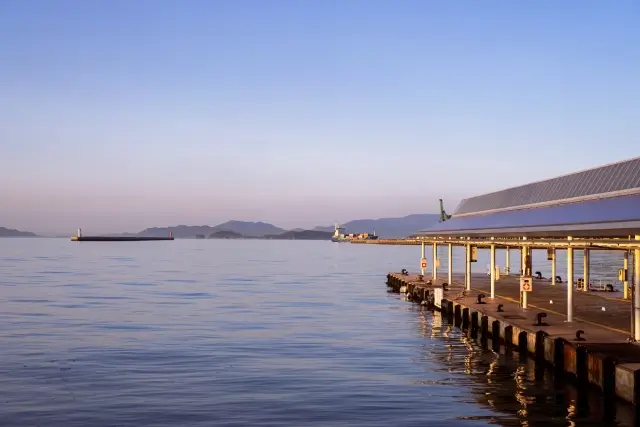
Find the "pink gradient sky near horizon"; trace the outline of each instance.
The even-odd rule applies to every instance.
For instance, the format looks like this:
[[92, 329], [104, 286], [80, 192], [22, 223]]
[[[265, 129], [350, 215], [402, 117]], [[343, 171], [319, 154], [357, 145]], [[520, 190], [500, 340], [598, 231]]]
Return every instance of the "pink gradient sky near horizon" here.
[[640, 50], [639, 3], [577, 2], [487, 3], [362, 0], [291, 1], [190, 2], [188, 8], [171, 1], [69, 1], [8, 0], [0, 17], [0, 133], [0, 226], [50, 234], [70, 234], [78, 227], [92, 233], [136, 231], [153, 226], [218, 224], [230, 220], [265, 221], [284, 228], [309, 227], [364, 218], [396, 217], [414, 213], [437, 213], [439, 197], [451, 213], [460, 199], [639, 155]]

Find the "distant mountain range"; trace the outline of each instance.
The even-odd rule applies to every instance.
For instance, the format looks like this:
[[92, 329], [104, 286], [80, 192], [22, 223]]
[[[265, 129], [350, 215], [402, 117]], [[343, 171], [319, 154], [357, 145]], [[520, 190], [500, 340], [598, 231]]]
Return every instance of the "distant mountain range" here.
[[172, 231], [174, 238], [194, 238], [199, 234], [209, 236], [218, 232], [233, 232], [245, 237], [261, 237], [267, 235], [275, 235], [283, 233], [288, 230], [286, 230], [267, 223], [261, 222], [230, 221], [214, 226], [194, 226], [180, 225], [172, 227], [167, 227], [157, 228], [159, 227], [148, 228], [137, 234], [138, 236], [149, 237], [163, 237], [168, 236]]
[[[195, 238], [197, 234], [213, 238], [274, 238], [283, 239], [287, 238], [304, 239], [329, 239], [334, 231], [334, 226], [319, 226], [311, 230], [300, 229], [288, 230], [263, 222], [229, 221], [215, 226], [193, 226], [181, 225], [172, 227], [148, 228], [134, 235], [149, 237], [159, 237], [168, 236], [171, 231], [175, 238]], [[439, 221], [439, 214], [414, 214], [398, 218], [362, 219], [350, 221], [342, 225], [347, 233], [371, 233], [375, 230], [376, 234], [382, 238], [396, 238], [407, 237], [433, 225]]]
[[[198, 226], [181, 225], [168, 227], [156, 227], [148, 228], [138, 233], [129, 233], [109, 234], [115, 236], [166, 237], [171, 232], [175, 238], [245, 238], [329, 240], [334, 231], [334, 226], [318, 226], [311, 230], [299, 229], [287, 230], [268, 223], [262, 222], [234, 221], [233, 220], [214, 226], [204, 225]], [[403, 217], [395, 218], [363, 219], [355, 220], [342, 224], [346, 233], [371, 233], [375, 230], [376, 234], [381, 238], [398, 238], [407, 237], [433, 225], [439, 221], [439, 214], [414, 214]], [[0, 227], [0, 237], [36, 237], [36, 233], [14, 230]]]
[[221, 230], [213, 233], [208, 237], [212, 239], [251, 239], [296, 240], [330, 240], [333, 234], [332, 232], [313, 230], [292, 230], [277, 234], [269, 234], [257, 237], [253, 236], [245, 236], [240, 233], [228, 230]]
[[37, 237], [36, 233], [22, 231], [0, 227], [0, 237]]

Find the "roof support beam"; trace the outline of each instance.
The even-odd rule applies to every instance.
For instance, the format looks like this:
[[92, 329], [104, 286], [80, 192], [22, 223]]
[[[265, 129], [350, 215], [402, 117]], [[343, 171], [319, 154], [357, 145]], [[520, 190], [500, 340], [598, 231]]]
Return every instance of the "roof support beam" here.
[[476, 246], [489, 248], [493, 244], [500, 248], [518, 248], [522, 246], [527, 246], [536, 249], [545, 249], [550, 248], [565, 249], [570, 246], [576, 249], [585, 249], [583, 248], [610, 250], [632, 250], [640, 246], [640, 241], [624, 239], [575, 239], [570, 241], [558, 239], [536, 239], [530, 237], [526, 240], [495, 238], [493, 240], [489, 238], [435, 238], [423, 237], [416, 240], [428, 244], [446, 244], [450, 243], [454, 245], [463, 246], [470, 244]]

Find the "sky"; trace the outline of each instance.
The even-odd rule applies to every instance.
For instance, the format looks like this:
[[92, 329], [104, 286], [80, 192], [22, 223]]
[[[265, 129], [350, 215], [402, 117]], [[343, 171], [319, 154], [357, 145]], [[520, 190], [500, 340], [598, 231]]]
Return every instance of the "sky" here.
[[357, 219], [437, 212], [439, 197], [451, 213], [460, 199], [640, 155], [640, 3], [632, 1], [556, 1], [298, 0], [228, 1], [190, 0], [5, 0], [0, 3], [0, 226], [47, 233], [69, 233], [81, 226], [86, 233], [136, 231], [152, 226], [217, 224], [228, 220], [267, 221], [282, 227], [307, 227]]

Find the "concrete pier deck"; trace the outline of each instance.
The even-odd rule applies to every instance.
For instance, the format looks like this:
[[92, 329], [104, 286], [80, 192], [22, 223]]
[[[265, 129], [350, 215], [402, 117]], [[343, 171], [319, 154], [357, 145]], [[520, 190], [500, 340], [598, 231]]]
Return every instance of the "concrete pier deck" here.
[[399, 239], [386, 239], [364, 240], [353, 240], [349, 243], [362, 244], [368, 244], [391, 245], [421, 245], [423, 241], [416, 239], [401, 238]]
[[[630, 301], [619, 298], [609, 297], [610, 293], [604, 292], [589, 292], [573, 290], [574, 309], [574, 319], [618, 333], [629, 336], [631, 324], [631, 312]], [[536, 310], [566, 316], [567, 298], [567, 283], [562, 283], [552, 286], [548, 279], [533, 279], [533, 291], [528, 293], [528, 301], [529, 311]], [[497, 297], [508, 302], [520, 303], [520, 291], [519, 276], [502, 276], [495, 284], [495, 292]], [[473, 274], [471, 280], [473, 291], [490, 295], [490, 279], [487, 275]], [[464, 274], [453, 274], [453, 280], [463, 286]]]
[[[411, 301], [432, 306], [455, 320], [456, 325], [480, 337], [490, 338], [495, 345], [502, 345], [533, 356], [537, 362], [543, 362], [552, 367], [557, 374], [566, 374], [581, 384], [589, 384], [604, 393], [606, 397], [616, 397], [633, 404], [640, 402], [640, 346], [629, 342], [630, 316], [630, 304], [622, 300], [610, 299], [597, 294], [574, 291], [574, 299], [576, 310], [573, 322], [566, 322], [566, 315], [562, 312], [566, 305], [566, 284], [553, 286], [543, 280], [537, 280], [528, 296], [528, 309], [523, 309], [519, 303], [519, 277], [502, 277], [496, 284], [496, 299], [490, 300], [489, 280], [485, 275], [472, 276], [472, 289], [463, 293], [464, 285], [459, 281], [462, 275], [454, 275], [452, 284], [443, 289], [442, 285], [447, 279], [440, 278], [433, 280], [426, 276], [421, 281], [417, 274], [390, 273], [387, 277], [387, 285], [396, 292], [404, 291]], [[547, 315], [541, 319], [544, 324], [538, 324], [537, 316], [540, 312]], [[441, 289], [442, 300], [438, 301], [436, 289]], [[486, 295], [480, 304], [477, 300], [480, 294]]]

